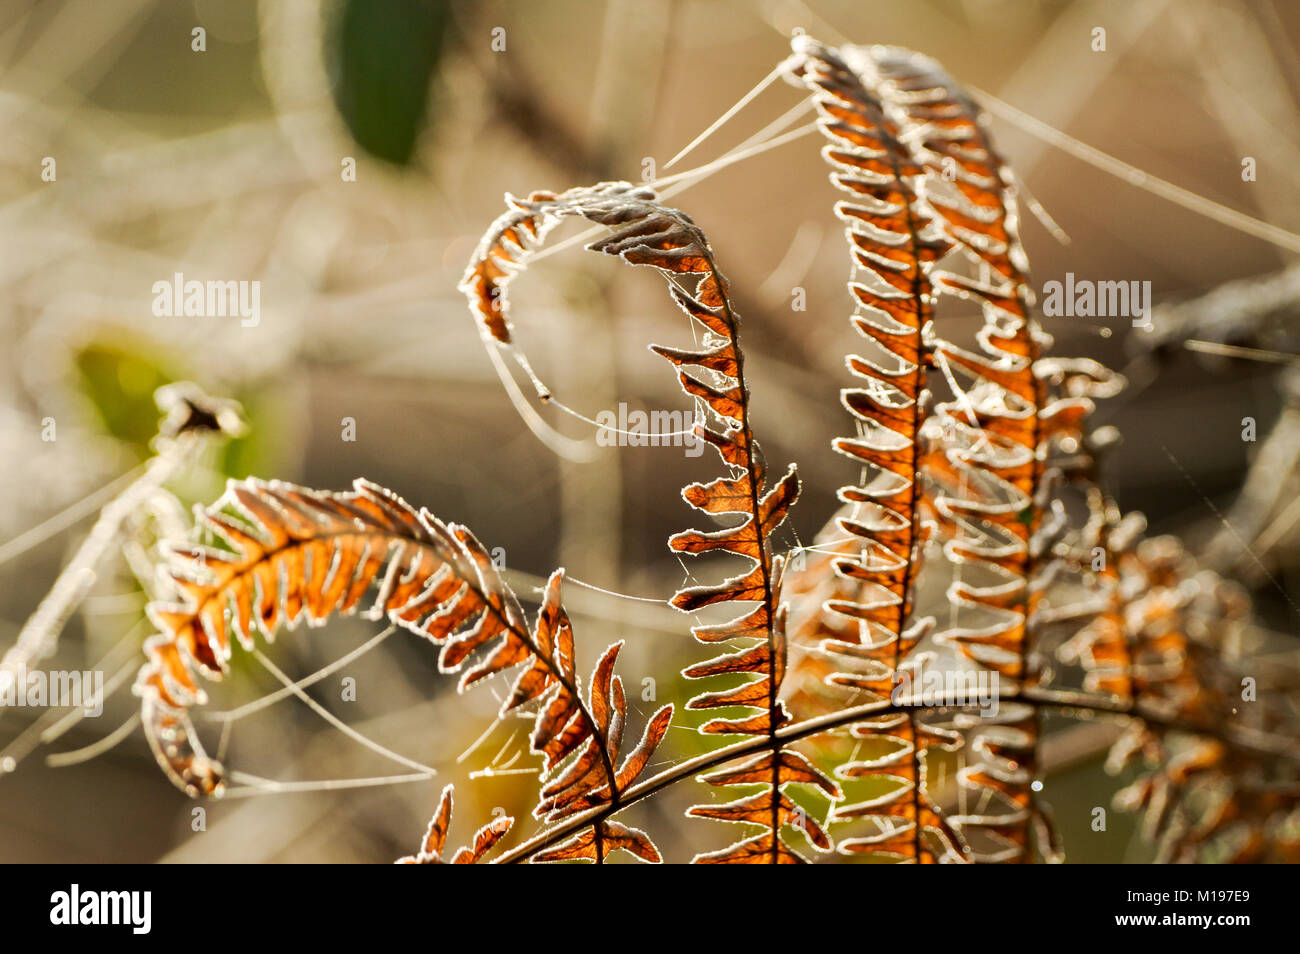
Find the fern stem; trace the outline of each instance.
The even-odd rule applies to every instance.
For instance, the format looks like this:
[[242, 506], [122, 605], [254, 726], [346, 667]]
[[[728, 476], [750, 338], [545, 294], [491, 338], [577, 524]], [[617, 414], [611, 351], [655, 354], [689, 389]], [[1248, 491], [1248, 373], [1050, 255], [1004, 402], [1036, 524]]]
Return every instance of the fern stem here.
[[[1161, 729], [1212, 738], [1232, 748], [1257, 757], [1290, 759], [1300, 766], [1300, 744], [1266, 735], [1256, 740], [1227, 729], [1166, 716], [1145, 709], [1140, 704], [1103, 698], [1072, 690], [1028, 688], [1000, 695], [1000, 702], [1028, 705], [1038, 710], [1055, 710], [1067, 713], [1134, 718]], [[620, 805], [590, 810], [543, 831], [500, 856], [494, 863], [518, 863], [555, 844], [577, 831], [680, 781], [768, 747], [769, 741], [766, 735], [744, 740], [686, 761], [625, 789]], [[869, 703], [788, 725], [774, 733], [781, 744], [787, 744], [869, 718], [905, 712], [931, 711], [952, 707], [937, 705], [908, 705], [905, 701]]]

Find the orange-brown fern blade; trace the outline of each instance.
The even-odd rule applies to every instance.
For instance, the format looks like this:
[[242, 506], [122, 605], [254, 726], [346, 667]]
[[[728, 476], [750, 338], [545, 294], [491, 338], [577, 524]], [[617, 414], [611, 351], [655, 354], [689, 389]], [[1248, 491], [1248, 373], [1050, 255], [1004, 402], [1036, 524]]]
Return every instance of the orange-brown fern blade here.
[[[460, 689], [511, 669], [521, 670], [502, 708], [502, 715], [539, 703], [532, 738], [532, 749], [545, 757], [541, 775], [553, 801], [555, 776], [565, 777], [564, 798], [591, 804], [607, 802], [641, 773], [667, 728], [664, 713], [657, 714], [638, 748], [616, 773], [627, 703], [613, 667], [619, 643], [609, 649], [597, 670], [589, 705], [578, 692], [571, 627], [561, 599], [562, 571], [551, 576], [535, 626], [531, 626], [482, 544], [464, 527], [444, 524], [428, 512], [418, 512], [393, 493], [360, 479], [349, 492], [334, 493], [251, 479], [231, 482], [224, 497], [198, 516], [195, 540], [172, 547], [170, 570], [183, 601], [151, 605], [150, 615], [162, 632], [146, 643], [147, 660], [136, 683], [147, 737], [168, 777], [192, 795], [219, 794], [224, 784], [222, 768], [204, 754], [187, 712], [205, 701], [198, 676], [221, 679], [234, 640], [250, 648], [257, 634], [354, 611], [368, 590], [376, 591], [370, 615], [385, 618], [440, 645], [442, 669], [461, 674]], [[449, 792], [428, 831], [424, 854], [441, 855], [451, 808]], [[588, 771], [573, 777], [571, 757], [585, 746], [598, 754]], [[226, 543], [218, 550], [201, 542], [210, 533]], [[491, 841], [501, 835], [485, 829], [478, 841]], [[463, 857], [477, 858], [486, 848], [471, 847]]]
[[[863, 385], [843, 390], [841, 400], [854, 419], [854, 435], [835, 440], [832, 447], [859, 466], [862, 479], [839, 490], [844, 507], [822, 536], [841, 542], [828, 566], [816, 562], [791, 582], [820, 601], [800, 608], [800, 631], [808, 646], [800, 663], [807, 673], [840, 690], [840, 704], [890, 696], [898, 668], [916, 645], [926, 622], [911, 620], [915, 584], [920, 571], [923, 539], [920, 438], [926, 414], [929, 337], [937, 291], [931, 276], [936, 261], [952, 247], [919, 189], [924, 170], [900, 138], [880, 99], [869, 64], [854, 47], [838, 51], [803, 35], [793, 41], [794, 56], [786, 63], [791, 77], [811, 91], [827, 144], [822, 151], [834, 186], [849, 196], [834, 207], [844, 225], [853, 268], [849, 283], [853, 325], [869, 343], [866, 354], [847, 356], [847, 366]], [[913, 821], [895, 835], [901, 857], [919, 860], [925, 846], [915, 822], [921, 796], [900, 787], [897, 794]], [[875, 792], [894, 783], [884, 768], [866, 769], [859, 760], [856, 773], [845, 776], [854, 790]], [[896, 744], [911, 779], [919, 778], [921, 753], [908, 737], [881, 741]], [[880, 839], [870, 826], [854, 826], [850, 847]], [[829, 571], [832, 578], [823, 587], [808, 577]], [[823, 692], [824, 705], [834, 708], [836, 697]], [[840, 822], [855, 815], [837, 810]]]
[[[695, 437], [716, 449], [727, 471], [720, 479], [688, 486], [682, 496], [693, 508], [714, 516], [732, 517], [731, 523], [720, 530], [680, 532], [669, 543], [679, 553], [728, 552], [744, 559], [747, 568], [726, 582], [682, 589], [672, 603], [685, 611], [722, 603], [753, 604], [728, 625], [696, 627], [702, 643], [745, 635], [752, 643], [724, 664], [727, 672], [754, 675], [746, 688], [728, 693], [728, 704], [705, 692], [687, 704], [692, 708], [729, 704], [748, 709], [748, 716], [710, 721], [703, 730], [713, 733], [767, 734], [777, 749], [774, 732], [789, 717], [777, 697], [784, 674], [786, 650], [783, 624], [777, 604], [780, 567], [770, 541], [798, 496], [799, 482], [793, 467], [770, 487], [749, 420], [749, 393], [738, 336], [739, 319], [706, 236], [687, 215], [658, 203], [652, 190], [623, 183], [607, 183], [558, 194], [536, 193], [527, 200], [511, 200], [512, 208], [493, 225], [468, 268], [461, 286], [488, 342], [501, 346], [513, 346], [505, 287], [556, 223], [575, 215], [608, 228], [608, 234], [587, 247], [632, 264], [654, 267], [671, 279], [671, 298], [706, 334], [703, 348], [653, 347], [674, 366], [681, 389], [707, 411], [694, 430]], [[779, 811], [772, 810], [769, 819], [774, 844], [780, 841]], [[588, 803], [583, 797], [552, 807], [565, 813]], [[722, 669], [694, 669], [696, 677], [710, 677]], [[634, 767], [645, 757], [638, 751]]]

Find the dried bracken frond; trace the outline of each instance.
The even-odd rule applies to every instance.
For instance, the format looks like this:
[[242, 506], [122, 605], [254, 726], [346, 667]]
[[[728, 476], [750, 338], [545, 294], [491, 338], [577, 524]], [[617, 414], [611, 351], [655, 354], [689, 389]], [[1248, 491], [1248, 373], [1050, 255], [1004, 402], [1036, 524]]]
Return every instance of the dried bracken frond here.
[[[876, 94], [867, 89], [859, 70], [870, 63], [853, 47], [841, 52], [799, 35], [786, 69], [813, 92], [821, 130], [830, 142], [821, 152], [832, 168], [831, 182], [853, 198], [836, 203], [835, 213], [845, 224], [854, 269], [848, 286], [854, 305], [853, 326], [882, 353], [878, 358], [849, 355], [846, 366], [867, 386], [842, 390], [841, 401], [856, 419], [857, 436], [837, 439], [832, 446], [861, 466], [860, 483], [839, 488], [838, 496], [845, 506], [831, 526], [847, 539], [834, 543], [836, 556], [830, 558], [829, 589], [820, 598], [801, 637], [815, 641], [826, 666], [824, 681], [852, 692], [855, 699], [889, 698], [898, 682], [898, 670], [933, 624], [931, 617], [913, 618], [914, 584], [920, 572], [925, 528], [921, 517], [920, 434], [929, 394], [925, 387], [935, 292], [930, 276], [936, 262], [954, 246], [937, 227], [934, 213], [917, 192], [925, 173], [898, 137]], [[921, 861], [936, 859], [928, 841], [938, 841], [942, 857], [959, 857], [950, 837], [923, 788], [923, 750], [942, 741], [910, 715], [854, 726], [852, 735], [873, 740], [886, 753], [873, 760], [857, 759], [836, 769], [842, 779], [870, 779], [868, 801], [835, 809], [836, 819], [863, 817], [874, 831], [840, 842], [840, 850]], [[819, 561], [799, 574], [808, 580], [826, 573]], [[861, 271], [872, 279], [870, 285], [855, 279]]]
[[[1119, 566], [1120, 587], [1124, 597], [1126, 634], [1132, 656], [1130, 680], [1134, 711], [1205, 729], [1203, 734], [1162, 728], [1159, 720], [1136, 720], [1112, 748], [1107, 766], [1115, 773], [1140, 757], [1148, 769], [1114, 798], [1118, 808], [1144, 812], [1143, 834], [1158, 845], [1158, 861], [1250, 862], [1293, 859], [1300, 850], [1300, 834], [1294, 826], [1300, 810], [1300, 776], [1293, 758], [1264, 762], [1233, 745], [1233, 734], [1225, 732], [1242, 706], [1252, 707], [1254, 730], [1260, 738], [1294, 736], [1294, 715], [1267, 686], [1247, 702], [1243, 698], [1241, 672], [1231, 658], [1250, 604], [1240, 588], [1199, 569], [1175, 538], [1148, 539], [1122, 554]], [[1097, 664], [1092, 652], [1083, 661], [1090, 668]]]
[[270, 639], [279, 626], [319, 625], [333, 614], [354, 612], [372, 584], [379, 590], [368, 615], [391, 620], [441, 646], [439, 669], [460, 675], [460, 691], [504, 671], [520, 668], [500, 713], [536, 711], [529, 746], [542, 757], [544, 785], [537, 813], [555, 819], [611, 800], [643, 770], [672, 717], [669, 705], [653, 717], [640, 744], [619, 765], [627, 709], [621, 681], [612, 671], [621, 643], [610, 645], [595, 668], [586, 703], [576, 674], [572, 627], [561, 601], [562, 570], [551, 575], [535, 625], [531, 629], [516, 598], [505, 584], [487, 551], [466, 527], [444, 524], [427, 511], [417, 512], [394, 493], [360, 479], [348, 493], [314, 491], [277, 481], [231, 481], [225, 496], [201, 515], [196, 530], [221, 542], [221, 548], [196, 542], [174, 546], [170, 574], [185, 602], [150, 605], [149, 614], [161, 633], [147, 642], [148, 661], [135, 684], [143, 700], [145, 729], [161, 765], [174, 781], [191, 794], [219, 794], [224, 783], [220, 766], [208, 759], [196, 739], [186, 710], [206, 700], [195, 674], [218, 680], [225, 673], [234, 636], [249, 650], [258, 632]]
[[[960, 624], [938, 635], [975, 662], [1019, 683], [1033, 684], [1031, 623], [1040, 595], [1032, 581], [1054, 527], [1044, 524], [1052, 483], [1046, 480], [1043, 448], [1051, 423], [1045, 386], [1034, 367], [1049, 340], [1029, 314], [1028, 261], [1019, 242], [1015, 184], [1008, 167], [992, 147], [977, 108], [936, 62], [911, 51], [874, 46], [868, 53], [878, 73], [881, 96], [929, 176], [927, 196], [949, 235], [979, 266], [983, 274], [976, 278], [945, 271], [933, 275], [937, 288], [980, 303], [985, 316], [977, 354], [942, 340], [935, 344], [935, 361], [950, 379], [956, 399], [938, 405], [927, 432], [926, 472], [937, 488], [934, 507], [948, 558], [978, 575], [954, 581], [949, 596], [959, 611], [982, 622]], [[976, 740], [986, 763], [963, 773], [967, 785], [989, 789], [1005, 799], [1010, 810], [1003, 816], [979, 820], [1004, 848], [994, 853], [1005, 860], [1026, 858], [1036, 729], [1033, 711], [1004, 705], [996, 727]], [[965, 387], [955, 378], [959, 373], [970, 381]]]
[[[496, 221], [485, 237], [461, 284], [488, 340], [507, 347], [512, 341], [505, 296], [506, 284], [560, 219], [576, 215], [612, 230], [588, 248], [619, 257], [630, 264], [655, 266], [669, 278], [672, 298], [705, 332], [703, 351], [651, 346], [675, 366], [684, 393], [703, 402], [718, 423], [717, 430], [706, 421], [696, 424], [695, 435], [715, 448], [729, 470], [722, 478], [685, 487], [683, 497], [694, 508], [715, 517], [735, 515], [740, 521], [722, 531], [684, 531], [671, 537], [668, 545], [678, 553], [729, 552], [747, 560], [748, 569], [721, 584], [683, 588], [671, 603], [686, 612], [725, 602], [755, 603], [751, 610], [725, 624], [696, 626], [692, 632], [705, 644], [742, 640], [742, 648], [683, 670], [688, 679], [747, 673], [756, 677], [735, 688], [698, 694], [686, 704], [693, 709], [746, 707], [755, 713], [742, 718], [717, 718], [703, 724], [701, 732], [767, 735], [772, 743], [765, 792], [732, 804], [693, 807], [691, 815], [764, 825], [765, 832], [698, 861], [781, 862], [799, 857], [782, 843], [780, 828], [794, 819], [819, 849], [830, 845], [816, 823], [797, 810], [781, 788], [790, 783], [815, 784], [834, 792], [837, 787], [814, 770], [811, 783], [798, 754], [781, 751], [774, 732], [790, 718], [778, 696], [787, 663], [784, 611], [778, 604], [782, 560], [772, 553], [771, 536], [799, 494], [799, 482], [793, 466], [769, 488], [765, 462], [750, 427], [748, 390], [738, 340], [739, 320], [707, 239], [690, 218], [655, 201], [653, 191], [623, 183], [608, 183], [560, 194], [535, 193], [526, 200], [508, 199], [513, 209]], [[712, 784], [730, 785], [725, 774], [711, 778]]]
[[[959, 602], [992, 611], [998, 621], [979, 630], [958, 629], [947, 636], [973, 659], [1015, 679], [1025, 679], [1029, 648], [1025, 621], [1033, 609], [1033, 596], [1025, 591], [1035, 556], [1030, 545], [1042, 520], [1043, 458], [1039, 455], [1046, 392], [1033, 367], [1049, 340], [1029, 315], [1028, 263], [1017, 234], [1016, 191], [1009, 170], [991, 146], [976, 107], [934, 61], [908, 50], [876, 47], [869, 51], [880, 74], [882, 97], [907, 131], [919, 160], [930, 173], [929, 200], [942, 219], [948, 234], [990, 272], [986, 282], [947, 272], [935, 275], [936, 285], [982, 304], [986, 320], [978, 338], [984, 353], [973, 353], [944, 341], [936, 343], [936, 360], [960, 369], [974, 381], [955, 401], [936, 407], [936, 426], [944, 432], [938, 449], [926, 462], [942, 490], [937, 507], [951, 558], [984, 564], [996, 572], [999, 582], [988, 586], [962, 585], [955, 595]], [[972, 539], [958, 539], [963, 528]]]

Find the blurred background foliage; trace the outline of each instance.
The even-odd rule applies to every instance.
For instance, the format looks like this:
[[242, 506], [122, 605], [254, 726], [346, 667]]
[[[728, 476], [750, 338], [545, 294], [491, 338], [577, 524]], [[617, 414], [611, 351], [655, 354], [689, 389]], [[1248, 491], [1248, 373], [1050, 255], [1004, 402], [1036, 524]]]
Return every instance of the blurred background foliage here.
[[[555, 567], [614, 591], [666, 598], [683, 578], [663, 539], [691, 520], [676, 488], [717, 468], [671, 448], [608, 448], [586, 465], [555, 459], [523, 428], [494, 377], [455, 285], [481, 231], [502, 209], [502, 194], [640, 176], [648, 158], [660, 165], [785, 57], [790, 31], [912, 46], [940, 58], [953, 74], [1096, 146], [1206, 196], [1295, 231], [1300, 7], [1271, 0], [809, 0], [555, 0], [545, 3], [430, 0], [10, 0], [0, 11], [0, 195], [0, 314], [6, 343], [0, 363], [1, 542], [15, 538], [146, 459], [158, 421], [152, 391], [183, 379], [243, 403], [249, 434], [204, 454], [173, 488], [185, 507], [215, 499], [226, 478], [254, 475], [337, 489], [364, 475], [473, 530], [526, 581]], [[1062, 248], [1029, 216], [1023, 229], [1037, 279], [1151, 280], [1158, 305], [1154, 333], [1082, 319], [1047, 319], [1059, 353], [1089, 355], [1126, 371], [1134, 385], [1098, 414], [1129, 438], [1107, 463], [1107, 483], [1120, 502], [1199, 549], [1216, 545], [1253, 589], [1269, 651], [1293, 654], [1300, 548], [1285, 506], [1295, 499], [1300, 397], [1278, 364], [1188, 352], [1188, 338], [1294, 353], [1300, 348], [1294, 256], [1168, 205], [998, 122], [999, 142], [1024, 181], [1074, 238]], [[309, 692], [352, 726], [442, 773], [418, 784], [230, 799], [207, 806], [207, 831], [193, 831], [191, 805], [163, 780], [138, 733], [89, 763], [53, 770], [35, 752], [0, 783], [0, 860], [387, 860], [412, 850], [444, 781], [457, 781], [457, 831], [470, 831], [496, 808], [526, 816], [530, 789], [516, 727], [495, 725], [491, 692], [457, 697], [437, 674], [429, 648], [401, 633]], [[798, 460], [806, 491], [782, 542], [809, 541], [829, 514], [848, 467], [827, 445], [847, 425], [836, 397], [852, 341], [843, 286], [847, 263], [818, 151], [808, 138], [731, 167], [675, 199], [708, 233], [740, 300], [758, 433], [771, 460]], [[671, 376], [643, 347], [685, 336], [657, 281], [575, 250], [522, 277], [516, 290], [524, 345], [565, 402], [584, 410], [682, 407]], [[666, 700], [680, 704], [662, 759], [704, 751], [677, 671], [699, 653], [675, 611], [569, 587], [584, 668], [610, 639], [629, 637], [622, 664], [638, 720]], [[227, 763], [274, 780], [362, 777], [394, 770], [290, 700], [237, 725], [228, 738]], [[1099, 769], [1105, 740], [1061, 725], [1045, 788], [1074, 861], [1142, 860], [1147, 856], [1120, 815], [1100, 834], [1087, 823], [1121, 783]], [[146, 634], [141, 586], [121, 567], [109, 567], [60, 646], [60, 665], [85, 668], [116, 652], [128, 668]], [[179, 271], [189, 279], [262, 282], [262, 321], [153, 316], [150, 287]], [[84, 522], [1, 565], [0, 642], [8, 645], [87, 526]], [[725, 835], [679, 814], [699, 793], [687, 785], [629, 812], [678, 861]], [[358, 619], [280, 637], [272, 654], [296, 678], [348, 652], [378, 628]], [[682, 167], [718, 156], [793, 106], [796, 95], [778, 83]], [[231, 708], [279, 687], [265, 671], [240, 658], [233, 677], [214, 689], [214, 708]], [[1239, 437], [1248, 416], [1290, 469], [1260, 478], [1248, 510], [1233, 509], [1261, 447]], [[123, 687], [98, 720], [86, 720], [51, 747], [67, 750], [104, 736], [134, 709]], [[1272, 541], [1256, 562], [1223, 540], [1222, 514]], [[944, 316], [948, 337], [969, 339], [980, 322], [975, 310]], [[0, 746], [30, 729], [21, 712], [0, 715]], [[1241, 156], [1258, 158], [1258, 182], [1241, 181]], [[1108, 28], [1108, 51], [1090, 50], [1091, 28]], [[341, 675], [357, 680], [357, 702], [341, 702]], [[792, 287], [807, 289], [807, 311], [790, 310]], [[57, 160], [57, 181], [40, 180], [45, 156]], [[706, 579], [724, 568], [703, 560], [690, 571]], [[58, 421], [57, 441], [40, 440], [44, 419]], [[557, 420], [566, 434], [589, 436], [575, 421]]]

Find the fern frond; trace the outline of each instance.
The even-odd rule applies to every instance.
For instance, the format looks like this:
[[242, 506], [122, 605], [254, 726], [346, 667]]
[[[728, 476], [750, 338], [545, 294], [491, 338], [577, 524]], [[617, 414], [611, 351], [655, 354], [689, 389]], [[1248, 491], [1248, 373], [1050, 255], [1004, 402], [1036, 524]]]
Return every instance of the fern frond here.
[[[673, 597], [672, 604], [686, 613], [721, 603], [751, 603], [755, 606], [728, 623], [693, 627], [695, 638], [706, 645], [741, 639], [742, 648], [685, 669], [683, 675], [694, 680], [738, 673], [755, 677], [732, 689], [699, 693], [686, 704], [691, 709], [745, 707], [752, 715], [711, 719], [700, 728], [704, 733], [768, 735], [772, 749], [762, 769], [767, 780], [764, 792], [729, 805], [697, 805], [690, 814], [765, 826], [766, 832], [697, 861], [782, 862], [800, 857], [783, 843], [780, 828], [796, 819], [817, 848], [830, 848], [821, 827], [798, 811], [782, 790], [786, 784], [813, 784], [837, 792], [835, 784], [782, 747], [774, 734], [790, 717], [779, 695], [787, 660], [784, 611], [778, 604], [782, 560], [772, 553], [771, 538], [799, 494], [799, 483], [794, 466], [769, 487], [764, 461], [749, 422], [749, 394], [738, 340], [739, 320], [728, 294], [728, 286], [704, 234], [685, 213], [659, 205], [652, 190], [623, 183], [606, 183], [563, 193], [535, 193], [526, 200], [508, 199], [512, 208], [490, 228], [461, 284], [489, 345], [513, 345], [504, 289], [555, 224], [565, 217], [578, 216], [610, 229], [610, 234], [587, 248], [660, 270], [669, 279], [671, 297], [705, 332], [702, 350], [650, 346], [676, 368], [682, 391], [706, 405], [716, 422], [697, 422], [694, 434], [716, 449], [728, 473], [710, 482], [687, 485], [682, 496], [694, 508], [715, 517], [736, 516], [734, 525], [714, 531], [686, 530], [669, 539], [670, 548], [685, 555], [721, 551], [744, 558], [749, 567], [723, 583], [684, 588]], [[710, 780], [717, 785], [731, 785], [725, 773]]]
[[[196, 677], [222, 678], [236, 638], [249, 650], [258, 632], [270, 640], [279, 626], [320, 625], [331, 615], [354, 613], [371, 585], [379, 586], [368, 616], [388, 619], [440, 646], [439, 670], [460, 675], [460, 692], [506, 670], [520, 669], [500, 709], [501, 715], [536, 711], [529, 747], [542, 756], [543, 797], [535, 813], [552, 820], [617, 799], [619, 790], [638, 777], [666, 731], [673, 707], [665, 706], [651, 719], [641, 742], [619, 764], [627, 709], [621, 680], [612, 672], [621, 643], [611, 644], [597, 664], [584, 702], [576, 672], [572, 627], [561, 602], [562, 570], [551, 574], [535, 625], [530, 628], [518, 600], [502, 580], [487, 551], [466, 527], [443, 523], [427, 511], [417, 512], [394, 493], [361, 479], [346, 494], [311, 490], [278, 481], [231, 481], [223, 498], [198, 516], [195, 542], [173, 546], [170, 574], [184, 602], [149, 605], [149, 616], [161, 632], [146, 643], [148, 659], [137, 680], [147, 738], [167, 775], [190, 794], [219, 794], [224, 784], [221, 767], [207, 758], [196, 738], [186, 710], [207, 701]], [[221, 542], [221, 547], [199, 543], [205, 533]]]
[[1138, 760], [1146, 764], [1143, 773], [1115, 796], [1115, 807], [1143, 814], [1142, 833], [1157, 845], [1157, 860], [1185, 862], [1251, 862], [1292, 859], [1300, 849], [1300, 837], [1294, 834], [1294, 821], [1300, 817], [1300, 776], [1287, 758], [1264, 764], [1215, 735], [1215, 728], [1248, 720], [1251, 731], [1282, 740], [1295, 735], [1294, 711], [1265, 687], [1249, 703], [1242, 700], [1243, 675], [1267, 684], [1268, 666], [1255, 659], [1246, 673], [1234, 658], [1250, 603], [1239, 587], [1199, 568], [1174, 537], [1142, 539], [1145, 522], [1137, 513], [1120, 518], [1114, 505], [1106, 502], [1098, 525], [1106, 541], [1093, 552], [1109, 560], [1098, 574], [1105, 584], [1106, 607], [1057, 652], [1062, 661], [1083, 667], [1086, 689], [1128, 701], [1137, 717], [1112, 748], [1107, 767], [1114, 773]]
[[923, 174], [894, 136], [876, 99], [835, 51], [803, 36], [796, 38], [797, 75], [814, 91], [821, 129], [831, 142], [822, 152], [833, 170], [831, 181], [856, 199], [836, 203], [835, 212], [845, 224], [856, 273], [860, 268], [878, 280], [878, 290], [853, 280], [848, 286], [857, 303], [853, 317], [855, 328], [893, 358], [893, 368], [855, 354], [848, 357], [847, 367], [868, 386], [842, 390], [841, 399], [859, 424], [859, 437], [836, 439], [833, 447], [864, 467], [862, 485], [841, 487], [837, 495], [853, 509], [837, 522], [843, 533], [860, 541], [858, 560], [835, 560], [834, 571], [856, 591], [855, 598], [829, 602], [826, 609], [865, 630], [865, 638], [851, 635], [867, 658], [885, 664], [874, 679], [843, 673], [836, 680], [849, 687], [888, 695], [896, 668], [916, 644], [918, 632], [904, 632], [911, 618], [912, 586], [919, 567], [921, 537], [918, 434], [925, 415], [925, 337], [933, 314], [934, 292], [928, 277], [936, 260], [952, 246], [935, 230], [931, 212], [919, 200], [912, 182]]
[[[933, 624], [930, 618], [912, 619], [914, 586], [921, 567], [925, 527], [921, 518], [920, 435], [929, 395], [924, 385], [936, 291], [930, 277], [936, 262], [955, 245], [937, 227], [934, 213], [917, 191], [925, 172], [900, 141], [876, 94], [866, 87], [860, 70], [870, 64], [857, 49], [835, 50], [804, 36], [796, 37], [787, 70], [813, 93], [832, 183], [853, 197], [835, 204], [835, 214], [845, 225], [854, 270], [848, 287], [854, 301], [853, 326], [887, 357], [879, 359], [850, 354], [846, 366], [867, 386], [842, 390], [841, 401], [855, 418], [857, 435], [837, 439], [832, 447], [861, 465], [861, 481], [837, 491], [844, 508], [833, 524], [846, 538], [830, 561], [834, 582], [822, 599], [805, 638], [816, 639], [827, 665], [824, 680], [866, 699], [891, 697], [900, 667]], [[852, 735], [885, 752], [877, 759], [857, 759], [837, 767], [839, 778], [869, 781], [867, 800], [835, 808], [835, 819], [863, 818], [875, 832], [840, 841], [840, 850], [918, 861], [960, 857], [944, 824], [923, 789], [923, 754], [930, 745], [951, 743], [951, 737], [929, 731], [910, 715], [853, 726]], [[861, 271], [871, 278], [870, 284], [855, 280]], [[815, 566], [802, 572], [811, 576], [822, 571]]]
[[[935, 409], [944, 440], [928, 462], [946, 492], [937, 502], [952, 557], [985, 564], [998, 572], [999, 582], [989, 587], [962, 586], [956, 595], [959, 602], [991, 610], [1002, 621], [979, 632], [957, 630], [948, 638], [974, 660], [1016, 680], [1027, 678], [1028, 635], [1025, 623], [1034, 606], [1026, 587], [1034, 556], [1030, 544], [1042, 521], [1043, 461], [1039, 454], [1045, 390], [1033, 369], [1049, 339], [1029, 316], [1028, 260], [1019, 242], [1015, 184], [1008, 167], [993, 149], [977, 108], [935, 61], [906, 49], [875, 47], [868, 52], [880, 76], [880, 91], [929, 175], [928, 201], [943, 221], [947, 233], [986, 271], [985, 281], [945, 271], [934, 275], [938, 287], [981, 304], [986, 321], [978, 336], [982, 353], [974, 353], [941, 340], [935, 344], [937, 358], [964, 372], [974, 383], [964, 398]], [[972, 533], [974, 541], [954, 540], [960, 527]], [[968, 495], [955, 489], [964, 477], [970, 482]]]
[[[1248, 674], [1262, 685], [1257, 696], [1243, 702], [1243, 671], [1232, 656], [1251, 606], [1243, 590], [1198, 567], [1174, 537], [1161, 537], [1140, 542], [1121, 561], [1121, 586], [1126, 596], [1125, 617], [1133, 658], [1131, 679], [1137, 711], [1206, 727], [1228, 725], [1245, 717], [1254, 732], [1285, 739], [1295, 737], [1295, 716], [1283, 693], [1269, 692], [1268, 664], [1252, 663]], [[1300, 850], [1294, 822], [1300, 817], [1300, 775], [1291, 759], [1262, 763], [1212, 737], [1164, 730], [1158, 719], [1137, 720], [1112, 749], [1107, 767], [1116, 772], [1141, 755], [1147, 770], [1115, 797], [1116, 807], [1144, 813], [1143, 835], [1157, 844], [1157, 861], [1254, 863], [1294, 859]]]
[[[938, 340], [934, 359], [949, 377], [957, 398], [936, 407], [925, 469], [938, 488], [934, 506], [948, 559], [976, 570], [976, 580], [958, 579], [949, 590], [958, 612], [986, 621], [956, 626], [936, 636], [985, 668], [1028, 686], [1036, 681], [1031, 623], [1042, 595], [1035, 575], [1059, 525], [1043, 517], [1056, 515], [1048, 502], [1055, 478], [1047, 479], [1043, 446], [1059, 408], [1048, 409], [1046, 386], [1034, 369], [1050, 339], [1031, 317], [1027, 258], [1019, 241], [1015, 183], [1009, 168], [993, 148], [979, 111], [958, 85], [930, 58], [900, 48], [874, 47], [867, 52], [879, 76], [881, 96], [928, 175], [927, 197], [948, 234], [981, 269], [978, 277], [936, 271], [933, 281], [940, 290], [978, 302], [984, 313], [978, 353]], [[1038, 724], [1033, 711], [1009, 705], [973, 743], [984, 755], [983, 764], [963, 771], [964, 785], [991, 791], [1006, 802], [1002, 816], [967, 816], [965, 825], [985, 828], [998, 846], [989, 855], [1004, 860], [1026, 860]], [[956, 381], [958, 373], [970, 381], [968, 388]]]

